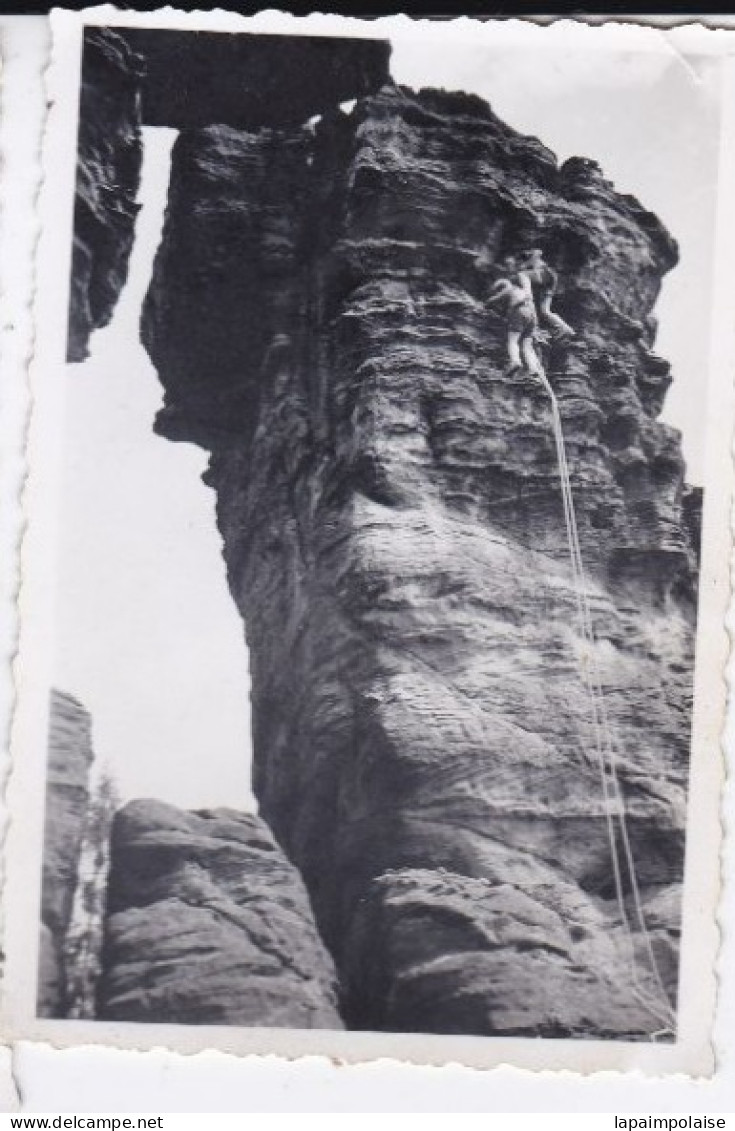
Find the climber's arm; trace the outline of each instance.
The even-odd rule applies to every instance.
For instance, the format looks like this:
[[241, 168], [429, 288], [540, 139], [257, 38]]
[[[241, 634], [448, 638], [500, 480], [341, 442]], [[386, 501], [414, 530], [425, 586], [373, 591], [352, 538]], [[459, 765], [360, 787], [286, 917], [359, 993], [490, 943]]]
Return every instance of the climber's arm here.
[[542, 288], [539, 293], [538, 302], [539, 314], [542, 321], [551, 327], [559, 336], [575, 336], [575, 331], [560, 315], [551, 310], [551, 305], [558, 283], [558, 276], [552, 268], [545, 266]]
[[487, 305], [493, 305], [507, 296], [511, 285], [507, 279], [501, 279], [496, 281], [485, 300]]
[[543, 288], [540, 293], [539, 298], [539, 309], [542, 314], [548, 315], [552, 313], [551, 309], [551, 305], [558, 283], [558, 277], [555, 271], [551, 268], [547, 266], [544, 272], [544, 277]]

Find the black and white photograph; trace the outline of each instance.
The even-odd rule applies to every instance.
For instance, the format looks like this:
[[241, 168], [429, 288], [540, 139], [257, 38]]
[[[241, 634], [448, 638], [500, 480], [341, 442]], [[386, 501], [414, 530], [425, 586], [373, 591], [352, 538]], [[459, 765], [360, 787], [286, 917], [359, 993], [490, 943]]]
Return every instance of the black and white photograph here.
[[704, 36], [673, 47], [645, 28], [410, 29], [402, 22], [291, 21], [291, 31], [248, 30], [222, 15], [207, 24], [169, 14], [58, 22], [44, 163], [45, 189], [26, 548], [29, 617], [21, 626], [13, 804], [27, 806], [12, 851], [37, 867], [10, 881], [9, 970], [23, 971], [6, 1009], [18, 1034], [132, 1047], [213, 1048], [531, 1067], [711, 1072], [722, 761], [732, 379], [718, 321], [718, 272], [728, 240], [721, 226], [724, 60]]

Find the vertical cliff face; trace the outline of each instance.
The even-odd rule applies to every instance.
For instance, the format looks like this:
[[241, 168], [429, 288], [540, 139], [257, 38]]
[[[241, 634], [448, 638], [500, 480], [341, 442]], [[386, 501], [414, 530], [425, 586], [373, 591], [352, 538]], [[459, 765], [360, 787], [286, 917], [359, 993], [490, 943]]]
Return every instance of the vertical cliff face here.
[[43, 856], [41, 926], [41, 944], [37, 1006], [39, 1016], [55, 1017], [64, 1016], [66, 997], [66, 978], [64, 964], [64, 945], [72, 914], [89, 793], [88, 787], [89, 769], [94, 756], [91, 739], [91, 721], [88, 712], [70, 695], [53, 689], [51, 695]]
[[257, 816], [221, 810], [187, 813], [155, 801], [137, 801], [118, 812], [114, 823], [99, 1018], [119, 1021], [229, 1024], [313, 1028], [342, 1028], [336, 1005], [336, 977], [333, 964], [315, 928], [306, 891], [296, 869], [286, 860], [264, 823]]
[[90, 333], [109, 322], [126, 278], [138, 206], [136, 202], [142, 160], [140, 94], [142, 59], [133, 53], [121, 37], [107, 28], [87, 29], [84, 41], [80, 104], [73, 254], [67, 351], [69, 362], [83, 361], [87, 356]]
[[[576, 158], [561, 166], [540, 142], [516, 134], [474, 97], [386, 88], [345, 115], [335, 110], [313, 129], [241, 131], [223, 126], [183, 132], [175, 148], [166, 226], [144, 315], [143, 336], [166, 391], [158, 431], [211, 449], [207, 481], [215, 490], [230, 587], [244, 620], [251, 657], [256, 790], [264, 816], [306, 880], [321, 929], [341, 968], [348, 1023], [358, 1027], [542, 1035], [645, 1036], [663, 1024], [632, 989], [627, 938], [614, 897], [611, 853], [588, 704], [578, 669], [586, 647], [578, 631], [548, 399], [536, 378], [505, 375], [504, 326], [484, 305], [492, 265], [504, 254], [539, 245], [561, 278], [556, 307], [578, 332], [575, 340], [546, 347], [543, 358], [562, 413], [597, 644], [594, 650], [617, 747], [630, 836], [654, 951], [670, 996], [675, 996], [679, 882], [682, 868], [696, 569], [696, 508], [684, 493], [679, 434], [657, 419], [671, 376], [653, 350], [654, 308], [662, 276], [676, 261], [676, 246], [655, 217], [612, 187], [594, 163]], [[653, 994], [642, 939], [635, 937], [639, 981]]]

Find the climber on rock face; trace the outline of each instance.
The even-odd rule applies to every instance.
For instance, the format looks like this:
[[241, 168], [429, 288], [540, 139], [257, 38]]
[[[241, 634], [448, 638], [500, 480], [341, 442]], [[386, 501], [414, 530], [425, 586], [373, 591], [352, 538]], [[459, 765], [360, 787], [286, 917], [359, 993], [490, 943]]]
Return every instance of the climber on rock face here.
[[519, 271], [516, 257], [508, 256], [503, 262], [504, 273], [493, 285], [486, 300], [488, 307], [502, 302], [507, 323], [507, 349], [509, 362], [506, 372], [507, 376], [525, 367], [530, 373], [538, 375], [541, 371], [541, 365], [534, 344], [538, 331], [538, 321], [531, 278], [525, 271]]
[[558, 282], [558, 277], [555, 271], [545, 262], [542, 249], [534, 248], [523, 254], [518, 264], [520, 272], [529, 277], [539, 321], [549, 326], [556, 337], [566, 337], [575, 336], [575, 332], [569, 324], [551, 309], [551, 304]]

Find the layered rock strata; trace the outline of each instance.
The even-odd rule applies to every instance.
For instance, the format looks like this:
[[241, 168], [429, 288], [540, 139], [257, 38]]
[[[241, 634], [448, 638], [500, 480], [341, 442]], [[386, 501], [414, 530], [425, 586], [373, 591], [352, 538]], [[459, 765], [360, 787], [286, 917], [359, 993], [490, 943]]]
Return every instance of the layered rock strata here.
[[[676, 245], [653, 214], [613, 188], [594, 163], [576, 158], [560, 166], [546, 146], [507, 127], [476, 97], [386, 87], [345, 114], [335, 110], [313, 128], [243, 131], [221, 126], [183, 132], [176, 145], [166, 225], [144, 314], [143, 336], [166, 392], [158, 431], [211, 450], [207, 481], [215, 491], [230, 587], [244, 620], [251, 658], [256, 791], [263, 816], [305, 878], [320, 927], [343, 977], [345, 1013], [351, 1026], [495, 1034], [647, 1037], [667, 1026], [635, 910], [631, 945], [615, 898], [609, 832], [587, 696], [578, 671], [589, 647], [578, 630], [548, 399], [537, 379], [505, 374], [504, 324], [483, 305], [494, 264], [523, 247], [540, 246], [561, 279], [555, 306], [578, 332], [574, 341], [547, 345], [543, 356], [563, 417], [595, 635], [594, 651], [617, 749], [619, 775], [642, 902], [649, 908], [651, 939], [670, 1000], [675, 999], [678, 899], [683, 854], [696, 579], [696, 506], [683, 496], [684, 469], [678, 433], [657, 418], [672, 377], [653, 349], [655, 304], [662, 276], [677, 262]], [[626, 899], [632, 900], [630, 871], [623, 865]]]
[[91, 719], [84, 707], [73, 696], [53, 689], [51, 695], [46, 790], [42, 884], [41, 931], [37, 1008], [38, 1016], [61, 1017], [65, 1015], [66, 1001], [65, 942], [71, 919], [74, 899], [79, 877], [79, 866], [89, 795], [89, 771], [94, 756], [91, 735]]
[[114, 822], [102, 979], [99, 992], [99, 1018], [120, 1021], [231, 1024], [306, 1028], [317, 1027], [340, 1028], [342, 1024], [336, 1006], [336, 979], [333, 963], [316, 930], [305, 888], [295, 868], [286, 860], [264, 823], [256, 816], [222, 809], [189, 813], [155, 801], [137, 801], [118, 812]]
[[88, 356], [89, 334], [109, 322], [126, 278], [138, 206], [136, 202], [142, 159], [141, 124], [141, 95], [142, 59], [132, 52], [122, 37], [105, 28], [92, 28], [85, 32], [81, 77], [73, 252], [67, 347], [68, 361], [82, 361]]

